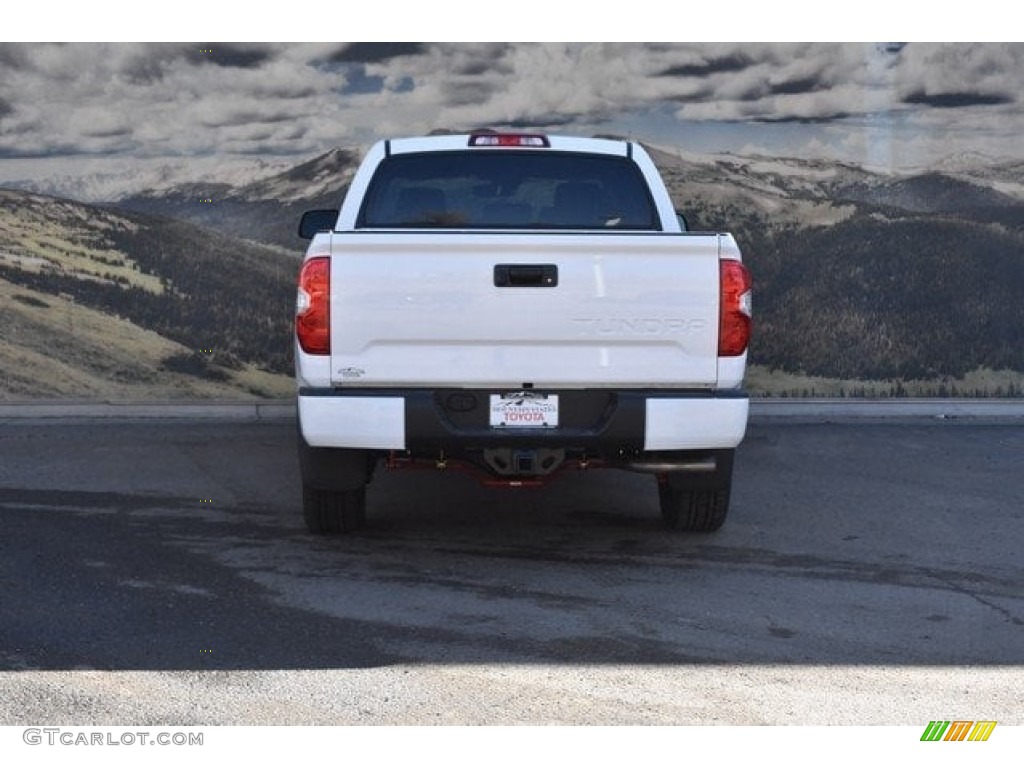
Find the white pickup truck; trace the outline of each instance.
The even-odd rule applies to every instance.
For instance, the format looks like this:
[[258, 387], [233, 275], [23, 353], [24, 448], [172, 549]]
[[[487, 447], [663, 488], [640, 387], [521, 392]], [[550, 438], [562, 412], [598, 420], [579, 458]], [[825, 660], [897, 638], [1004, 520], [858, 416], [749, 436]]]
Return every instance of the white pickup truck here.
[[717, 531], [728, 512], [734, 453], [746, 430], [749, 401], [742, 387], [750, 329], [751, 281], [730, 234], [687, 232], [649, 155], [634, 142], [527, 134], [483, 133], [384, 140], [371, 147], [338, 210], [306, 212], [298, 233], [310, 241], [298, 281], [295, 354], [304, 517], [310, 532], [326, 534], [354, 531], [366, 523], [366, 488], [378, 464], [469, 470], [494, 485], [539, 486], [564, 469], [614, 468], [651, 473], [657, 478], [662, 516], [669, 529]]

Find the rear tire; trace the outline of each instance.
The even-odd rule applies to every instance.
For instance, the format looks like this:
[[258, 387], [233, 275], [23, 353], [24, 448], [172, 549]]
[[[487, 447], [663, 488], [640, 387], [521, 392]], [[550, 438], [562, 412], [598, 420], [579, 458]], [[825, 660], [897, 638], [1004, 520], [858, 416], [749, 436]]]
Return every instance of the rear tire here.
[[683, 473], [670, 473], [658, 478], [661, 515], [666, 529], [696, 532], [711, 532], [719, 530], [725, 522], [729, 509], [734, 451], [721, 451], [716, 455], [717, 465], [716, 472], [706, 475]]
[[334, 535], [354, 532], [364, 527], [366, 520], [366, 510], [365, 487], [342, 491], [317, 489], [304, 484], [303, 489], [303, 509], [306, 526], [310, 533], [321, 535]]
[[298, 437], [299, 456], [303, 495], [303, 514], [308, 532], [320, 535], [334, 535], [354, 532], [364, 527], [366, 520], [366, 485], [371, 481], [377, 457], [368, 450], [312, 447], [304, 439], [300, 426]]

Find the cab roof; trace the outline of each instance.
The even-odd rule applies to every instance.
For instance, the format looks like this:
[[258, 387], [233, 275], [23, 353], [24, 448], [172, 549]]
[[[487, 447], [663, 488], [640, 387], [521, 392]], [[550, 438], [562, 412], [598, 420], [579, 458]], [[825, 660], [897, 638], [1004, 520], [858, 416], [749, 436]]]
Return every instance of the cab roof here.
[[[523, 150], [540, 151], [560, 151], [627, 156], [631, 155], [631, 142], [619, 140], [550, 135], [533, 132], [486, 132], [416, 137], [396, 138], [384, 142], [386, 154], [398, 154], [437, 151], [519, 151]], [[522, 143], [485, 141], [491, 137], [502, 139], [523, 138]], [[478, 141], [478, 137], [484, 138], [485, 142]], [[533, 140], [542, 139], [543, 143]]]

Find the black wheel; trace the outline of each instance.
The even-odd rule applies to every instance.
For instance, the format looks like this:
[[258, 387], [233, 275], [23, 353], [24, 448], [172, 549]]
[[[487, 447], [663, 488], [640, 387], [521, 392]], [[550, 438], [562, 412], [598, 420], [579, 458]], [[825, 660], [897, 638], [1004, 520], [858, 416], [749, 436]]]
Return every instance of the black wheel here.
[[725, 522], [730, 505], [733, 451], [723, 451], [716, 456], [717, 470], [707, 475], [680, 473], [671, 473], [658, 478], [661, 515], [667, 529], [697, 532], [711, 532], [719, 530]]
[[348, 533], [356, 531], [364, 527], [366, 519], [365, 487], [343, 491], [319, 489], [303, 485], [303, 508], [306, 525], [309, 533], [324, 535]]
[[659, 495], [662, 518], [667, 528], [685, 531], [710, 532], [716, 531], [723, 525], [727, 515], [730, 498], [730, 489], [711, 491], [687, 490], [673, 487], [669, 482], [659, 483]]
[[376, 456], [364, 450], [312, 447], [305, 442], [300, 429], [298, 436], [299, 459], [303, 492], [303, 513], [308, 532], [323, 535], [350, 533], [363, 528], [366, 521], [366, 485], [371, 481], [376, 463]]

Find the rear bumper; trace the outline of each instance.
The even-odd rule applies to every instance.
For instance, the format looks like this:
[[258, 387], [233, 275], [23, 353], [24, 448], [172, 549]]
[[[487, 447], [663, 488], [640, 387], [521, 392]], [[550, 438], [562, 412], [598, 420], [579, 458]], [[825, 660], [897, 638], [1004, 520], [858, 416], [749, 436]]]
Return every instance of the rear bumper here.
[[735, 448], [744, 437], [750, 401], [743, 390], [711, 391], [667, 390], [553, 390], [559, 395], [563, 414], [558, 428], [491, 428], [487, 416], [488, 392], [475, 390], [391, 389], [364, 390], [302, 388], [298, 396], [298, 412], [302, 433], [309, 446], [407, 451], [416, 455], [436, 455], [440, 450], [451, 456], [488, 448], [560, 448], [611, 459], [641, 452]]

